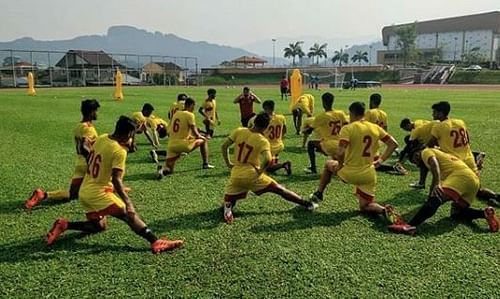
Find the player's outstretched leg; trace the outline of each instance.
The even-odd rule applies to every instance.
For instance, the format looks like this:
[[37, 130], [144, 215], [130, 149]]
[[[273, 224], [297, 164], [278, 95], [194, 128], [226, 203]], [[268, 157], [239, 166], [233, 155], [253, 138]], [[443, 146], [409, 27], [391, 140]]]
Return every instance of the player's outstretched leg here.
[[274, 158], [273, 162], [274, 163], [265, 170], [269, 173], [273, 173], [280, 169], [284, 169], [288, 176], [290, 176], [292, 172], [292, 168], [290, 160], [283, 163], [278, 163], [278, 158]]
[[498, 208], [500, 208], [500, 194], [493, 191], [489, 189], [481, 187], [478, 191], [476, 195], [477, 198], [485, 202], [489, 205], [494, 206]]
[[273, 183], [264, 189], [258, 192], [254, 192], [258, 195], [260, 195], [268, 192], [276, 194], [280, 196], [284, 199], [290, 202], [292, 202], [305, 208], [309, 210], [314, 210], [318, 206], [316, 203], [302, 199], [299, 195], [292, 191], [287, 189], [281, 185], [279, 184]]
[[468, 221], [472, 221], [476, 219], [485, 219], [488, 224], [490, 232], [497, 232], [500, 226], [499, 221], [496, 215], [495, 209], [492, 207], [488, 207], [483, 210], [470, 208], [471, 207], [462, 207], [456, 203], [452, 203], [450, 217], [456, 220]]

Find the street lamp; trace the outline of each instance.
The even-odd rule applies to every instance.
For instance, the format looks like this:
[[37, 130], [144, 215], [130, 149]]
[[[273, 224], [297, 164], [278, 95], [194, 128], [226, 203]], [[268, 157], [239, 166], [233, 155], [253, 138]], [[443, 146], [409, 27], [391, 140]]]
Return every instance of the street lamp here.
[[369, 48], [369, 64], [371, 67], [372, 59], [372, 57], [371, 59], [372, 55], [372, 47], [374, 46], [370, 45]]
[[276, 39], [274, 38], [272, 39], [273, 45], [273, 67], [275, 67], [275, 49]]
[[456, 64], [456, 56], [457, 46], [457, 42], [458, 38], [456, 37], [454, 37], [454, 52], [453, 59], [453, 63]]

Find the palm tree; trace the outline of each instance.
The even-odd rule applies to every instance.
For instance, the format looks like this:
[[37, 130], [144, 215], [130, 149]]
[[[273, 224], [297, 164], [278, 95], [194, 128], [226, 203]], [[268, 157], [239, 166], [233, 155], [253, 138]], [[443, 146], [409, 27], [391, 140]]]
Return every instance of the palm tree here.
[[321, 46], [317, 43], [315, 43], [309, 50], [308, 54], [307, 55], [308, 57], [313, 59], [313, 64], [314, 62], [314, 57], [317, 57], [316, 64], [319, 64], [319, 59], [325, 57], [323, 58], [327, 58], [326, 47], [327, 49], [327, 43], [322, 44]]
[[358, 50], [355, 55], [353, 55], [351, 59], [354, 63], [357, 62], [358, 62], [360, 66], [362, 62], [368, 62], [368, 53], [365, 51]]
[[302, 43], [303, 45], [303, 41], [297, 41], [297, 42], [289, 44], [289, 47], [284, 48], [284, 57], [286, 58], [290, 58], [291, 56], [293, 60], [293, 64], [295, 67], [295, 58], [297, 55], [300, 59], [301, 58], [306, 55], [305, 54], [302, 49], [301, 46]]
[[347, 64], [349, 59], [349, 54], [344, 52], [343, 48], [338, 51], [335, 51], [332, 60], [333, 64], [334, 63], [338, 61], [339, 63], [339, 67], [341, 67], [343, 62], [344, 63]]

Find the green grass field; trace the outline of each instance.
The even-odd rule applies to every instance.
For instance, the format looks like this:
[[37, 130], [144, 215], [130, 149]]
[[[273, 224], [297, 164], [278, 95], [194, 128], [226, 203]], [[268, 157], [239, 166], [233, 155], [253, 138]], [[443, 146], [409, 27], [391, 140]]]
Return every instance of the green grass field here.
[[[314, 212], [307, 212], [271, 195], [251, 196], [236, 207], [237, 220], [232, 226], [222, 223], [220, 206], [228, 173], [221, 157], [220, 146], [224, 139], [239, 123], [239, 111], [232, 101], [241, 89], [218, 88], [218, 107], [222, 122], [210, 144], [211, 163], [217, 168], [203, 172], [198, 151], [178, 161], [175, 175], [160, 181], [154, 179], [155, 165], [151, 163], [145, 138], [138, 136], [139, 151], [129, 155], [125, 183], [132, 188], [131, 197], [139, 213], [157, 234], [186, 240], [185, 247], [172, 253], [151, 254], [148, 244], [119, 221], [111, 219], [108, 232], [82, 238], [78, 233], [68, 232], [50, 249], [44, 245], [43, 238], [55, 219], [60, 216], [83, 221], [84, 213], [78, 201], [61, 204], [45, 203], [28, 213], [21, 206], [36, 186], [49, 190], [67, 188], [73, 171], [74, 153], [72, 130], [80, 119], [79, 104], [84, 97], [99, 98], [101, 105], [96, 126], [99, 133], [110, 133], [118, 116], [140, 110], [144, 102], [153, 103], [157, 116], [165, 116], [177, 93], [183, 91], [201, 101], [206, 88], [140, 88], [124, 87], [125, 102], [111, 101], [112, 88], [58, 89], [39, 89], [37, 97], [27, 97], [24, 90], [0, 90], [0, 191], [0, 297], [22, 298], [27, 297], [157, 297], [218, 298], [238, 297], [275, 298], [285, 297], [338, 298], [433, 298], [454, 297], [499, 298], [500, 234], [489, 234], [485, 220], [476, 221], [473, 225], [457, 224], [449, 219], [449, 205], [442, 207], [428, 223], [421, 226], [416, 237], [390, 234], [382, 220], [366, 218], [357, 212], [357, 202], [348, 186], [335, 179], [327, 190], [324, 204]], [[431, 103], [448, 99], [452, 105], [452, 116], [464, 119], [470, 128], [472, 148], [488, 152], [481, 180], [484, 186], [500, 191], [500, 180], [496, 171], [500, 168], [499, 131], [500, 98], [498, 90], [434, 90], [397, 88], [378, 90], [383, 96], [383, 108], [389, 114], [389, 130], [401, 143], [404, 135], [398, 124], [402, 117], [431, 119]], [[403, 177], [379, 174], [377, 196], [379, 202], [393, 204], [406, 218], [411, 217], [426, 198], [425, 192], [411, 190], [406, 186], [418, 178], [418, 172], [411, 166], [411, 174]], [[308, 164], [307, 154], [300, 147], [301, 137], [291, 134], [285, 139], [286, 149], [281, 158], [293, 161], [294, 173], [290, 178], [280, 173], [274, 178], [305, 197], [316, 189], [319, 177], [306, 175], [302, 171]], [[346, 109], [352, 100], [367, 100], [372, 90], [336, 91], [336, 108]], [[287, 112], [287, 104], [278, 100], [278, 88], [255, 88], [254, 92], [262, 98], [277, 100], [277, 112]], [[313, 91], [316, 101], [316, 110], [320, 110], [320, 92]], [[476, 202], [474, 207], [483, 207], [484, 203]], [[288, 125], [292, 126], [291, 116], [287, 116]], [[318, 165], [323, 164], [324, 158], [319, 158]]]

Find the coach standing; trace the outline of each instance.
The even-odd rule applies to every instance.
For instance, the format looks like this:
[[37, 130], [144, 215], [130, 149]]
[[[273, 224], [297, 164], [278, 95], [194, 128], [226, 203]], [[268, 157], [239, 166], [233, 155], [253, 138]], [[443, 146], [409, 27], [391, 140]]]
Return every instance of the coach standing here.
[[281, 81], [280, 82], [281, 101], [282, 100], [284, 99], [287, 100], [287, 95], [289, 91], [289, 82], [286, 76], [283, 76]]
[[248, 125], [249, 120], [255, 115], [253, 108], [253, 103], [255, 102], [259, 104], [261, 103], [261, 101], [256, 95], [252, 93], [248, 87], [244, 87], [243, 89], [243, 93], [238, 96], [234, 99], [234, 103], [239, 103], [240, 109], [241, 119], [241, 123], [243, 127], [247, 127]]

